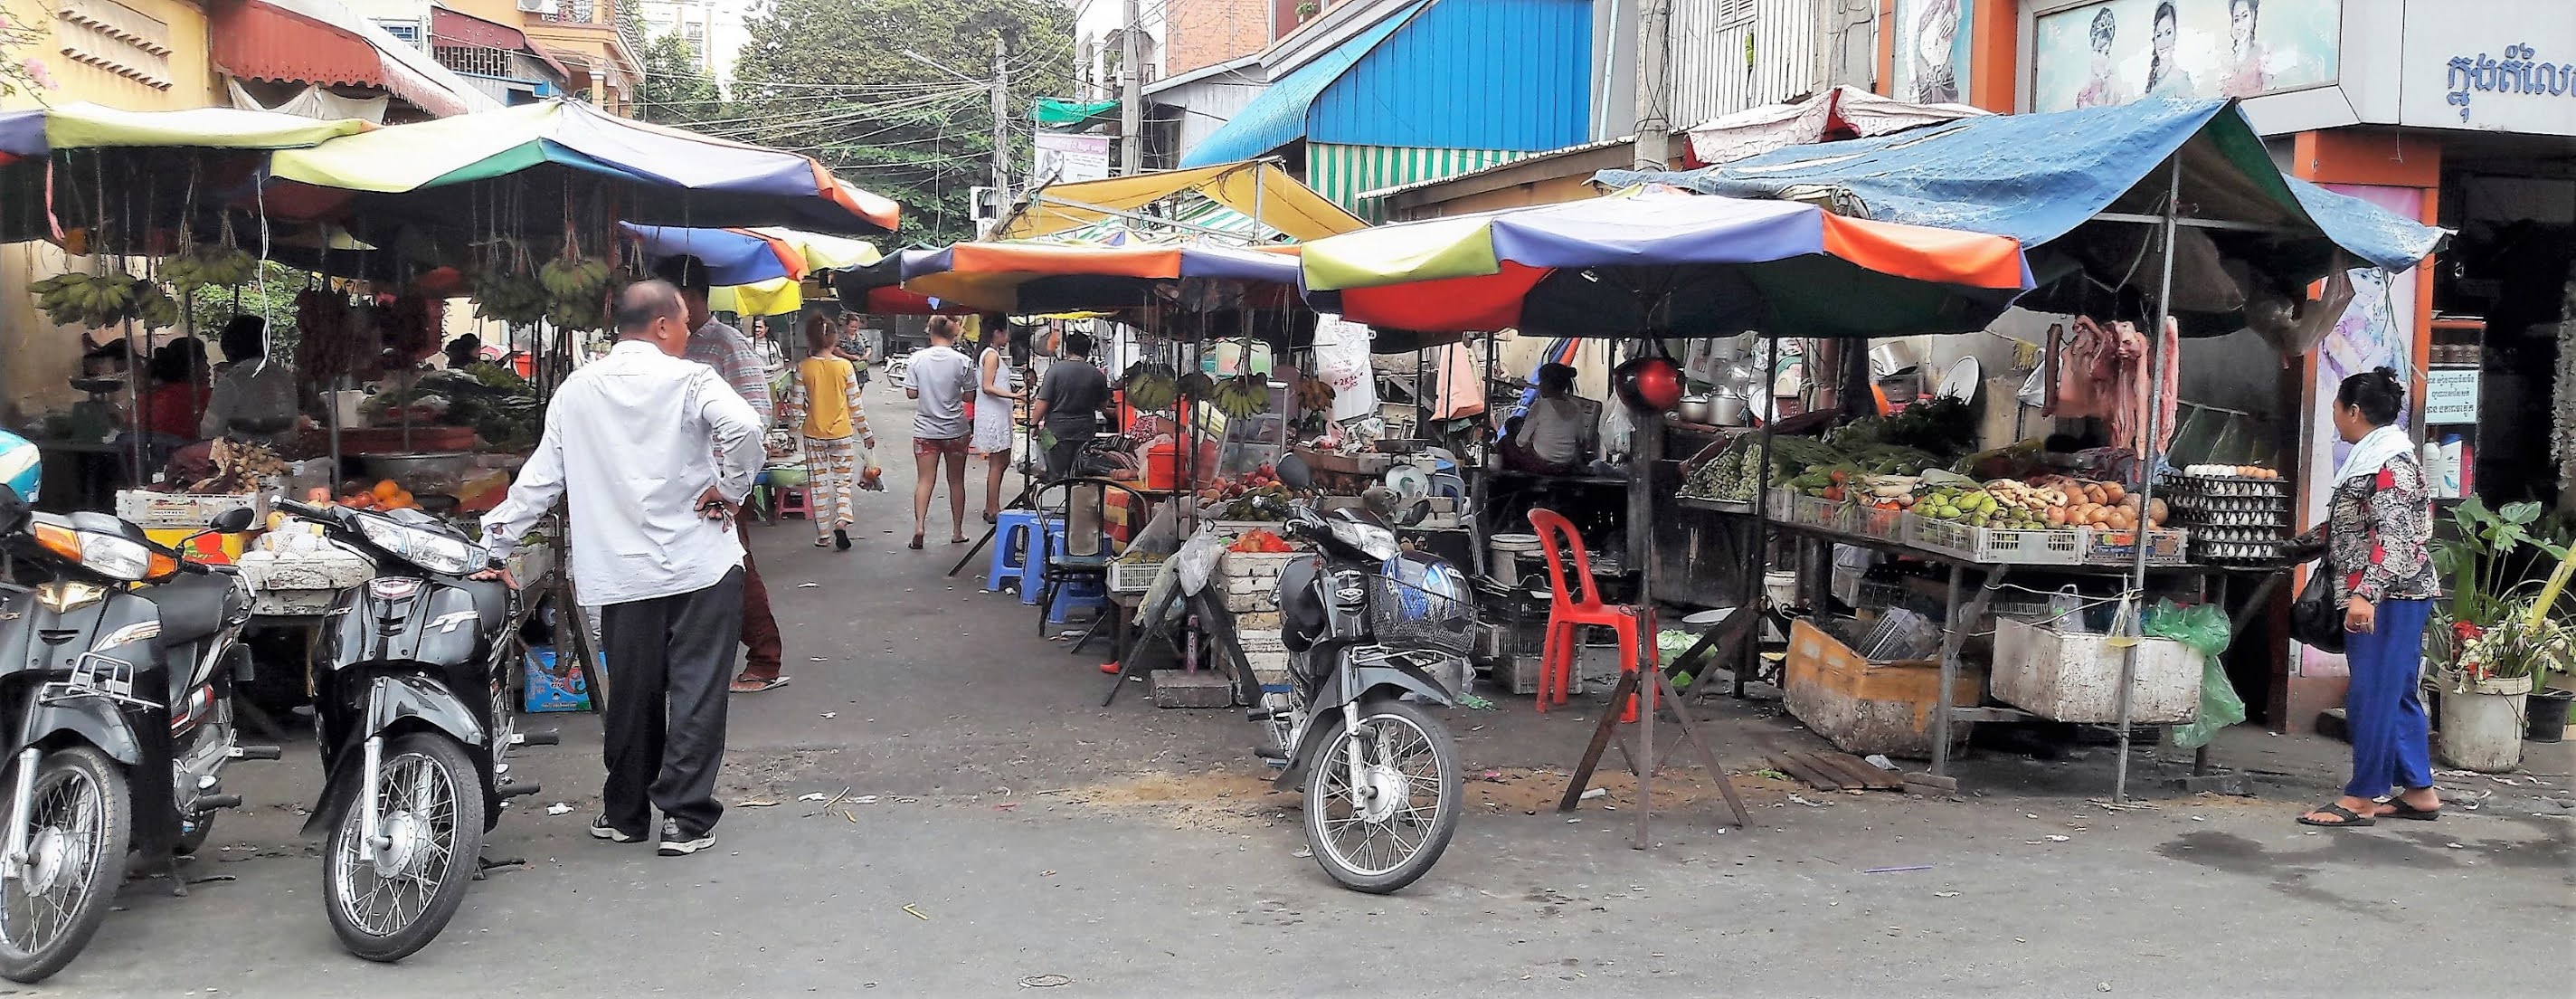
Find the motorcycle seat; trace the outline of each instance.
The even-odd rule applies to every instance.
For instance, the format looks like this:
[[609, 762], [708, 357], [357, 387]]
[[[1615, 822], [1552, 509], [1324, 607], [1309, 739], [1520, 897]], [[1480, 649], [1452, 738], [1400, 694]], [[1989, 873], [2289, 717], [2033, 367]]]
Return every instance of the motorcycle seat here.
[[155, 644], [164, 649], [198, 642], [217, 633], [222, 626], [226, 601], [234, 586], [231, 577], [214, 574], [183, 574], [167, 582], [144, 588], [140, 594], [156, 606], [160, 621], [160, 632]]

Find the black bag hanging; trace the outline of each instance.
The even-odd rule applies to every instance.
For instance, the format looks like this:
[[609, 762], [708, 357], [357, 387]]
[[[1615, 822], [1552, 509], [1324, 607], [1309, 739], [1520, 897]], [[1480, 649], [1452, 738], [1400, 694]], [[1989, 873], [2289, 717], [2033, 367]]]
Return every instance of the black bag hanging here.
[[2292, 606], [2290, 616], [2292, 637], [2304, 644], [2327, 652], [2339, 654], [2345, 652], [2346, 630], [2346, 606], [2333, 598], [2331, 559], [2320, 557]]

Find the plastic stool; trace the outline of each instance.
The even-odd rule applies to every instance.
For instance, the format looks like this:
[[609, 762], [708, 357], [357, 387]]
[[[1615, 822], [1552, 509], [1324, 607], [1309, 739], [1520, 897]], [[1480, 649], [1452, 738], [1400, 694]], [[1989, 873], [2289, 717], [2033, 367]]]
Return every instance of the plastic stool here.
[[1090, 609], [1096, 612], [1107, 612], [1109, 601], [1098, 580], [1087, 578], [1065, 579], [1057, 585], [1055, 596], [1048, 609], [1047, 621], [1048, 625], [1063, 625], [1069, 621], [1071, 610]]
[[808, 487], [804, 486], [782, 487], [771, 488], [776, 500], [776, 516], [783, 517], [793, 516], [802, 519], [811, 519], [812, 515], [809, 502]]
[[994, 540], [984, 588], [990, 591], [1001, 591], [1007, 581], [1017, 589], [1027, 604], [1035, 604], [1035, 587], [1031, 585], [1036, 575], [1034, 559], [1043, 555], [1043, 538], [1037, 529], [1041, 514], [1031, 510], [1007, 510], [1000, 513], [994, 526]]

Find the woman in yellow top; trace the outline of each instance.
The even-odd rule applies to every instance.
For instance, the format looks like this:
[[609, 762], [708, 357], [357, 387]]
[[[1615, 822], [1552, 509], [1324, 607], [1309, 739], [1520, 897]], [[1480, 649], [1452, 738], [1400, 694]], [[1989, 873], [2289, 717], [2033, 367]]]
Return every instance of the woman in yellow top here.
[[[809, 477], [808, 501], [818, 533], [817, 548], [829, 544], [844, 552], [851, 547], [847, 529], [854, 522], [853, 494], [858, 467], [862, 467], [863, 452], [872, 452], [876, 442], [862, 409], [860, 385], [853, 364], [838, 352], [831, 329], [820, 314], [807, 318], [804, 331], [811, 354], [797, 366], [797, 378], [787, 400], [785, 414], [790, 421], [800, 420]], [[864, 456], [864, 467], [874, 471], [872, 456]]]

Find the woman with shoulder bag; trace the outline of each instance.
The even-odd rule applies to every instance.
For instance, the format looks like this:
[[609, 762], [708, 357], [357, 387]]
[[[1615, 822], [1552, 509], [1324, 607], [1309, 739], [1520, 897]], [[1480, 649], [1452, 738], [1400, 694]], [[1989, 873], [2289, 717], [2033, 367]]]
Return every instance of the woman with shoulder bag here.
[[2370, 826], [2379, 818], [2438, 819], [2440, 802], [2430, 770], [2429, 720], [2420, 696], [2423, 636], [2440, 586], [2430, 555], [2432, 524], [2430, 493], [2413, 443], [2395, 422], [2403, 407], [2404, 390], [2391, 369], [2383, 367], [2344, 379], [2336, 395], [2333, 417], [2339, 435], [2354, 446], [2335, 472], [2327, 523], [2322, 526], [2330, 597], [2341, 606], [2350, 685], [2345, 699], [2354, 770], [2342, 796], [2299, 817], [2299, 823], [2325, 827]]

